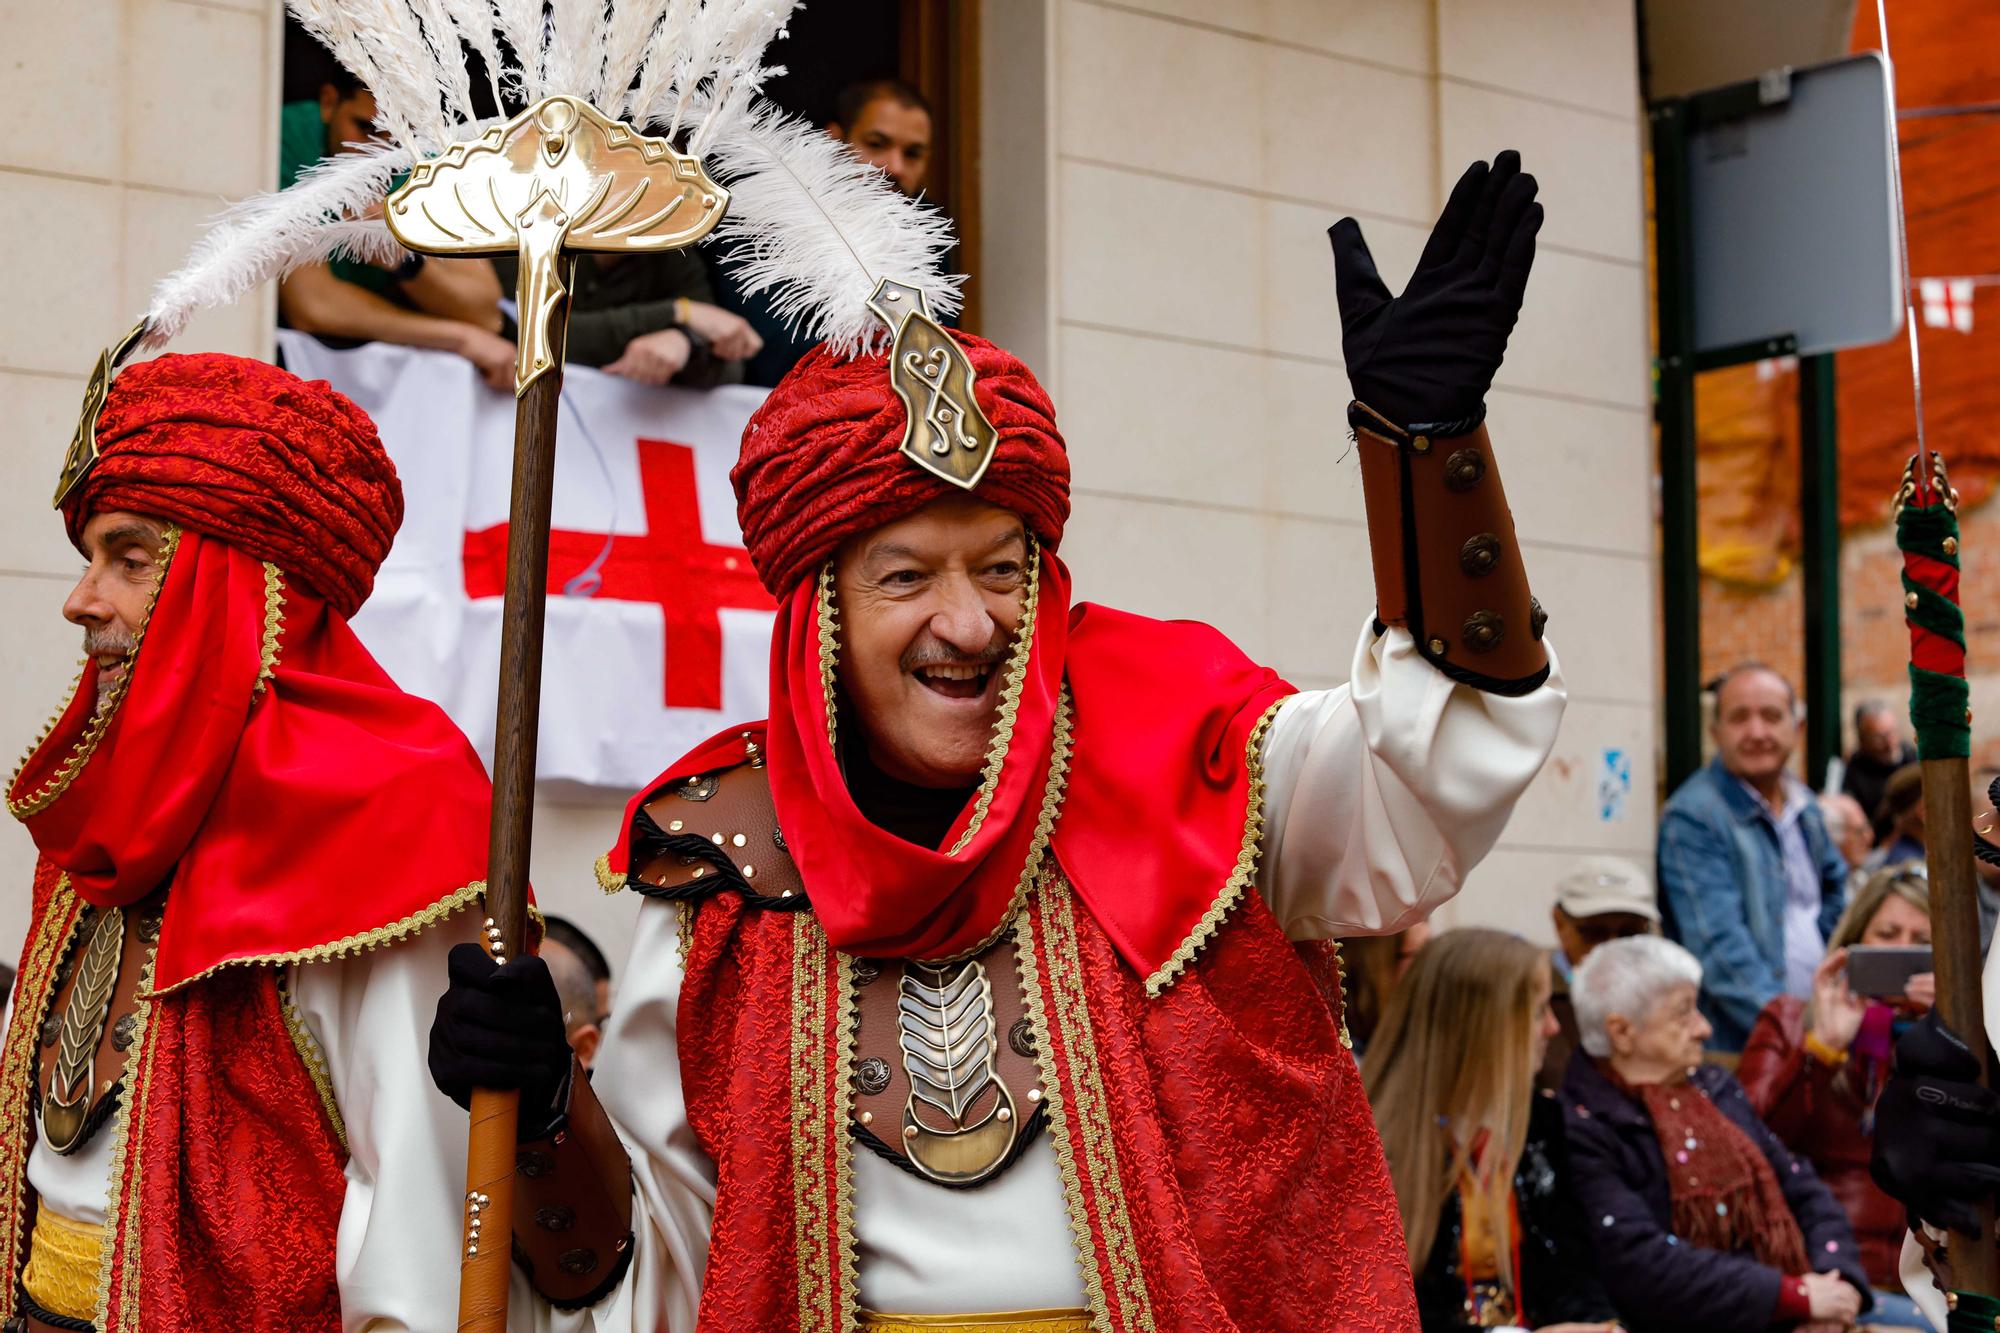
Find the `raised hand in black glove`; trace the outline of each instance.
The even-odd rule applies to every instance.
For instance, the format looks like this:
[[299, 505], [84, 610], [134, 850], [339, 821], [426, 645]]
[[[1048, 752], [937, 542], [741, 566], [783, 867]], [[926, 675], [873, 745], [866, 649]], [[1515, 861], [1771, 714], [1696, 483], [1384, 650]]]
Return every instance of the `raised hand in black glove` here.
[[2000, 1191], [2000, 1097], [1977, 1082], [1981, 1064], [1970, 1048], [1932, 1010], [1896, 1042], [1893, 1073], [1877, 1098], [1871, 1174], [1878, 1185], [1923, 1221], [1974, 1234], [1979, 1229], [1975, 1206]]
[[1331, 228], [1346, 368], [1356, 399], [1405, 430], [1455, 425], [1450, 434], [1465, 433], [1483, 419], [1484, 401], [1519, 313], [1543, 215], [1534, 177], [1521, 171], [1519, 152], [1508, 150], [1468, 168], [1453, 189], [1404, 292], [1393, 298], [1380, 276], [1355, 218], [1343, 218]]
[[561, 1119], [567, 1103], [571, 1061], [561, 1002], [544, 961], [530, 954], [499, 965], [475, 943], [457, 944], [449, 953], [450, 986], [439, 1000], [430, 1036], [428, 1063], [435, 1085], [461, 1107], [468, 1107], [474, 1087], [521, 1090], [520, 1137], [524, 1142], [546, 1136]]

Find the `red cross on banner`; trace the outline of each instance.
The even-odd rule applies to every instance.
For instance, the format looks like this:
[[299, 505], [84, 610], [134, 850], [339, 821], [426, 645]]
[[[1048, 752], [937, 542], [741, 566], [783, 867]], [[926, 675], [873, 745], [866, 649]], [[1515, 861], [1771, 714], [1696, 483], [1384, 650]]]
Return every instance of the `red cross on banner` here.
[[[614, 535], [599, 571], [601, 582], [594, 598], [657, 604], [664, 618], [665, 706], [715, 710], [722, 708], [723, 641], [719, 611], [725, 609], [771, 610], [775, 603], [760, 585], [743, 547], [709, 544], [702, 538], [696, 492], [695, 453], [689, 446], [641, 437], [636, 441], [646, 520], [645, 535]], [[503, 595], [508, 524], [465, 533], [463, 559], [466, 592], [473, 599]], [[605, 551], [606, 533], [557, 530], [550, 535], [549, 588], [562, 589]]]

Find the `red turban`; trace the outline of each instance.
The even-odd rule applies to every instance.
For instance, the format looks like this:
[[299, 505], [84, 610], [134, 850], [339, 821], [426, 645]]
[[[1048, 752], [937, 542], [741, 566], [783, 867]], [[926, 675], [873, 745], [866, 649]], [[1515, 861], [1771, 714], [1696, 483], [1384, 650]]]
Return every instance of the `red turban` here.
[[396, 472], [368, 415], [322, 381], [310, 383], [267, 363], [224, 354], [168, 355], [124, 368], [114, 380], [97, 424], [98, 461], [64, 506], [66, 526], [75, 543], [92, 513], [119, 510], [157, 516], [218, 538], [296, 578], [347, 618], [362, 606], [402, 519], [404, 505]]
[[[920, 467], [900, 452], [907, 414], [889, 381], [886, 353], [850, 359], [834, 355], [821, 345], [808, 353], [778, 385], [747, 424], [739, 461], [732, 472], [739, 522], [751, 559], [765, 587], [779, 599], [850, 537], [896, 520], [960, 489]], [[1048, 547], [1057, 547], [1069, 512], [1069, 470], [1052, 403], [1023, 361], [976, 335], [953, 333], [975, 369], [975, 398], [1000, 436], [995, 454], [973, 495], [1016, 512]]]

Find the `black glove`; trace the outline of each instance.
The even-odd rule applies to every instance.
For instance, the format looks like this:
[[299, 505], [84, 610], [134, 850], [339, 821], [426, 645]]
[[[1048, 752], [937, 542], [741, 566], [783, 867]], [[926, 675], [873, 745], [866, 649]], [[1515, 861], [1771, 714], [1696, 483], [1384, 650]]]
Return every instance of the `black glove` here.
[[521, 1092], [520, 1137], [524, 1142], [547, 1136], [566, 1111], [572, 1059], [560, 999], [544, 961], [529, 954], [499, 965], [476, 943], [456, 945], [449, 953], [450, 986], [439, 1001], [431, 1031], [428, 1061], [434, 1084], [461, 1107], [468, 1107], [473, 1088], [517, 1089]]
[[1457, 424], [1470, 431], [1483, 418], [1484, 401], [1519, 313], [1543, 216], [1534, 176], [1521, 172], [1519, 152], [1508, 150], [1468, 168], [1453, 189], [1404, 292], [1393, 298], [1380, 276], [1355, 218], [1344, 218], [1330, 228], [1347, 373], [1356, 399], [1404, 429]]
[[1975, 1206], [2000, 1191], [2000, 1097], [1977, 1082], [1981, 1063], [1965, 1042], [1932, 1011], [1908, 1030], [1895, 1044], [1894, 1069], [1877, 1099], [1871, 1173], [1878, 1186], [1907, 1206], [1914, 1218], [1973, 1234], [1979, 1229]]

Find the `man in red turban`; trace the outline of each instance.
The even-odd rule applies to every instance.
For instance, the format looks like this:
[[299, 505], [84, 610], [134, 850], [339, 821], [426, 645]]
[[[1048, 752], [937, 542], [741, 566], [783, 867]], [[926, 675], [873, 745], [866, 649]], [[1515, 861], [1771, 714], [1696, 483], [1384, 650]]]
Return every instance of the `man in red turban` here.
[[734, 475], [741, 526], [758, 573], [780, 604], [772, 647], [770, 719], [732, 728], [679, 761], [636, 798], [600, 875], [643, 896], [631, 964], [592, 1084], [574, 1076], [558, 1033], [526, 1021], [547, 990], [536, 959], [495, 966], [463, 951], [433, 1029], [431, 1065], [442, 1087], [523, 1086], [525, 1144], [512, 1221], [522, 1270], [553, 1307], [538, 1328], [1166, 1330], [1413, 1329], [1417, 1319], [1395, 1197], [1339, 1016], [1300, 959], [1299, 943], [1406, 928], [1452, 896], [1550, 750], [1563, 705], [1483, 426], [1483, 401], [1519, 309], [1542, 213], [1511, 152], [1469, 170], [1452, 195], [1407, 291], [1390, 297], [1351, 218], [1332, 232], [1379, 601], [1343, 688], [1299, 693], [1210, 628], [1075, 603], [1058, 551], [1069, 515], [1067, 453], [1048, 398], [1016, 357], [904, 315], [889, 355], [809, 354], [750, 420]]
[[123, 370], [80, 430], [58, 503], [87, 568], [62, 610], [83, 633], [86, 659], [72, 697], [8, 784], [7, 805], [38, 844], [32, 914], [0, 1063], [0, 1253], [11, 1255], [9, 1328], [201, 1333], [216, 1329], [447, 1328], [456, 1306], [435, 1275], [453, 1266], [466, 1122], [429, 1086], [411, 1017], [435, 1001], [447, 947], [475, 936], [491, 789], [475, 753], [440, 709], [400, 692], [349, 630], [403, 515], [399, 481], [368, 417], [329, 387], [241, 357], [166, 356]]

